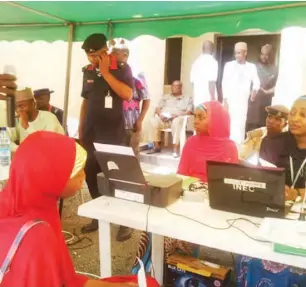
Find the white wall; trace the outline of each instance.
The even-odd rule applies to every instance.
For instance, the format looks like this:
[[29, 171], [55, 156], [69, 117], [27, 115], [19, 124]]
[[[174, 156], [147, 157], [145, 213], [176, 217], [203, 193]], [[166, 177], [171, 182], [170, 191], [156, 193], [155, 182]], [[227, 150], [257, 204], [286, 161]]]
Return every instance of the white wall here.
[[273, 100], [273, 104], [281, 104], [285, 105], [290, 108], [294, 100], [300, 96], [306, 93], [306, 29], [304, 28], [291, 27], [283, 30], [281, 34], [280, 63], [279, 61], [279, 76], [278, 81], [276, 87], [276, 94]]

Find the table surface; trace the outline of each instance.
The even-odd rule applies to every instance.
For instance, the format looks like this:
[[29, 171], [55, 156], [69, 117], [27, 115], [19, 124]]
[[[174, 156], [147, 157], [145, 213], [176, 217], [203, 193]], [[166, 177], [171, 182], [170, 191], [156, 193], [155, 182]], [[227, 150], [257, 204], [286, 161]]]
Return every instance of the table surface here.
[[[200, 245], [225, 251], [276, 262], [302, 268], [306, 267], [306, 258], [302, 257], [282, 254], [273, 252], [271, 243], [264, 243], [251, 239], [247, 235], [256, 238], [258, 228], [253, 224], [245, 220], [237, 220], [234, 225], [248, 234], [246, 235], [241, 231], [233, 227], [225, 230], [215, 229], [218, 228], [226, 228], [229, 223], [225, 220], [242, 218], [250, 220], [255, 223], [260, 224], [262, 220], [261, 218], [252, 217], [211, 209], [208, 203], [208, 199], [200, 203], [186, 202], [181, 199], [168, 207], [167, 209], [154, 207], [139, 203], [119, 199], [111, 197], [103, 196], [79, 206], [78, 215], [96, 219], [141, 230], [146, 230], [155, 234], [175, 238]], [[179, 214], [183, 216], [174, 215], [173, 213]]]

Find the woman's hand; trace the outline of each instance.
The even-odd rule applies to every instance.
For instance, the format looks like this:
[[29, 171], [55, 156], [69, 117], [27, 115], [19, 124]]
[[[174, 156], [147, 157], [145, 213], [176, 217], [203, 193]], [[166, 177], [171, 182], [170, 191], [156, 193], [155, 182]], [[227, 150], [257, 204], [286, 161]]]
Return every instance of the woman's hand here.
[[285, 197], [286, 201], [295, 201], [298, 195], [298, 193], [296, 189], [293, 189], [287, 186], [285, 186]]
[[13, 95], [15, 91], [16, 87], [16, 82], [15, 84], [16, 79], [15, 76], [4, 74], [0, 74], [0, 93], [2, 94], [9, 95]]

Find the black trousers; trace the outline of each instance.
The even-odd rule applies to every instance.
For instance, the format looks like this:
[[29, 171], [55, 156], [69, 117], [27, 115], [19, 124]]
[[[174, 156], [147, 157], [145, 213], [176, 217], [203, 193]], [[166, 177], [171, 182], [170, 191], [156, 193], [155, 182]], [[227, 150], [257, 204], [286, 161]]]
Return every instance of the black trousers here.
[[87, 185], [92, 199], [97, 199], [100, 195], [98, 188], [97, 180], [97, 176], [100, 172], [101, 174], [101, 169], [98, 163], [94, 154], [95, 149], [93, 143], [89, 143], [83, 146], [86, 149], [87, 153], [87, 161], [85, 166], [86, 180]]

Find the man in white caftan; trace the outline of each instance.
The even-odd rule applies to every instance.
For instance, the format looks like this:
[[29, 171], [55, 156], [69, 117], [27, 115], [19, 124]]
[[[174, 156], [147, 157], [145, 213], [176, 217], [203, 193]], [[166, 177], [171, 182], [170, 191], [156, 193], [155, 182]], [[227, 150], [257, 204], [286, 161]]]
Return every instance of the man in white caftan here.
[[193, 93], [194, 107], [196, 107], [204, 102], [209, 101], [217, 100], [216, 89], [216, 84], [218, 73], [218, 62], [214, 59], [213, 54], [214, 47], [212, 41], [204, 41], [202, 48], [202, 53], [195, 61], [192, 66], [190, 77], [190, 81], [193, 85]]
[[16, 151], [18, 147], [16, 143], [20, 144], [29, 134], [39, 131], [49, 131], [59, 133], [64, 135], [65, 133], [63, 128], [59, 122], [55, 115], [50, 112], [46, 111], [41, 111], [37, 110], [35, 101], [34, 96], [31, 89], [25, 88], [24, 90], [18, 91], [15, 94], [16, 110], [19, 117], [15, 128], [9, 128], [8, 131], [12, 143], [11, 148], [12, 152]]
[[260, 82], [257, 71], [256, 66], [246, 60], [247, 52], [247, 44], [243, 42], [240, 42], [235, 45], [235, 60], [225, 64], [222, 83], [222, 87], [224, 103], [230, 114], [231, 124], [231, 139], [240, 145], [244, 141], [245, 135], [245, 130], [248, 106], [248, 100], [254, 101], [257, 93], [260, 87]]

